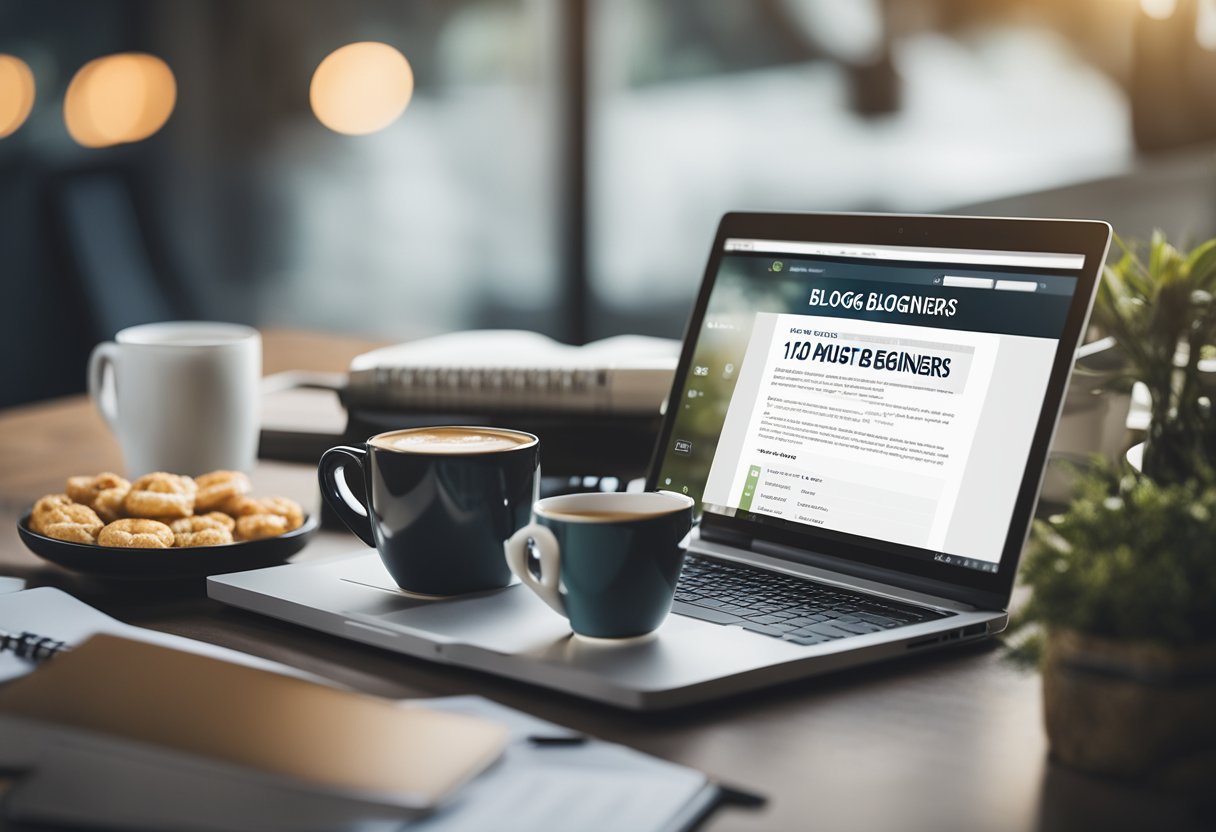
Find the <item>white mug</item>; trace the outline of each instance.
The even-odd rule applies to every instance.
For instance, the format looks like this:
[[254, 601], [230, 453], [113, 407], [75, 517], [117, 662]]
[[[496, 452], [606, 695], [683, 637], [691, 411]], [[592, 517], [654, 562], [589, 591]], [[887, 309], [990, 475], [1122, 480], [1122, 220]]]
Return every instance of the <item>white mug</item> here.
[[164, 322], [131, 327], [118, 332], [114, 342], [104, 342], [93, 348], [88, 367], [88, 393], [120, 442], [128, 474], [134, 477], [157, 470], [194, 476], [216, 469], [251, 471], [255, 463], [259, 434], [259, 389], [262, 367], [261, 339], [256, 329], [235, 324], [202, 322]]

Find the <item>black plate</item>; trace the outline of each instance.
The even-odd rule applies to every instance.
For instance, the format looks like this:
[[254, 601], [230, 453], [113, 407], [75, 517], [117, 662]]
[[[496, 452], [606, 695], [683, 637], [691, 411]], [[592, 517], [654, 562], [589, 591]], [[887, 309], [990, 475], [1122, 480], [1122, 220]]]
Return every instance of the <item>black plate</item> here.
[[248, 570], [282, 563], [305, 546], [317, 530], [318, 524], [315, 516], [307, 515], [299, 528], [276, 537], [242, 542], [219, 546], [163, 549], [135, 549], [107, 547], [57, 540], [32, 531], [29, 527], [30, 513], [26, 512], [18, 522], [18, 531], [22, 542], [35, 554], [53, 563], [82, 573], [127, 578], [175, 578], [198, 577]]

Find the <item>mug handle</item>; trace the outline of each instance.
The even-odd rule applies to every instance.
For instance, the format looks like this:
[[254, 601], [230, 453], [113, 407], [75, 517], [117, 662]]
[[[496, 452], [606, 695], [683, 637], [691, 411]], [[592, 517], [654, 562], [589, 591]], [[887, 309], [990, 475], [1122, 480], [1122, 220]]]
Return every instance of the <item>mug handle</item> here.
[[[118, 415], [116, 411], [116, 399], [114, 408], [108, 406], [104, 396], [104, 376], [107, 367], [114, 367], [118, 352], [118, 345], [114, 342], [106, 341], [96, 345], [90, 355], [87, 373], [87, 386], [89, 395], [98, 411], [113, 431], [117, 430]], [[119, 382], [115, 373], [115, 389]]]
[[320, 490], [325, 500], [344, 522], [346, 526], [369, 546], [374, 548], [376, 544], [372, 532], [371, 519], [367, 508], [351, 491], [347, 484], [345, 469], [347, 465], [352, 463], [362, 471], [367, 454], [365, 450], [347, 446], [338, 446], [325, 451], [318, 465], [318, 478]]
[[[560, 546], [553, 532], [547, 527], [533, 522], [522, 528], [504, 543], [505, 557], [511, 572], [560, 615], [568, 617], [564, 602], [559, 592], [560, 572]], [[529, 568], [529, 539], [539, 559], [539, 579]]]

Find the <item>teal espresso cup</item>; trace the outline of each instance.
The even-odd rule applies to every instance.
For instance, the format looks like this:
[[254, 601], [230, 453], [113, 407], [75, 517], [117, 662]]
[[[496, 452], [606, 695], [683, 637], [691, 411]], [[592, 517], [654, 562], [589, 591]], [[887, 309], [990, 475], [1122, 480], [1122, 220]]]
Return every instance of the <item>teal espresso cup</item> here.
[[693, 499], [671, 492], [597, 493], [550, 497], [534, 503], [532, 523], [517, 531], [504, 545], [507, 562], [512, 572], [557, 612], [568, 619], [575, 634], [597, 638], [630, 638], [656, 631], [669, 612], [691, 532]]

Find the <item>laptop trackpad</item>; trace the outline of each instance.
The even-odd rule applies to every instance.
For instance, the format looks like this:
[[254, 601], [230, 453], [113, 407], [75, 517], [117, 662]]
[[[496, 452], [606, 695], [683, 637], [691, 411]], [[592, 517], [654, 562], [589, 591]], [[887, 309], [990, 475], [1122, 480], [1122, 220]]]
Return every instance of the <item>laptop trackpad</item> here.
[[364, 609], [359, 611], [364, 615], [371, 614], [378, 625], [434, 634], [438, 640], [462, 642], [498, 652], [518, 652], [530, 650], [568, 637], [570, 633], [568, 622], [548, 607], [527, 588], [517, 584], [501, 590], [449, 599], [423, 600], [397, 593], [397, 598], [388, 599], [375, 611]]

